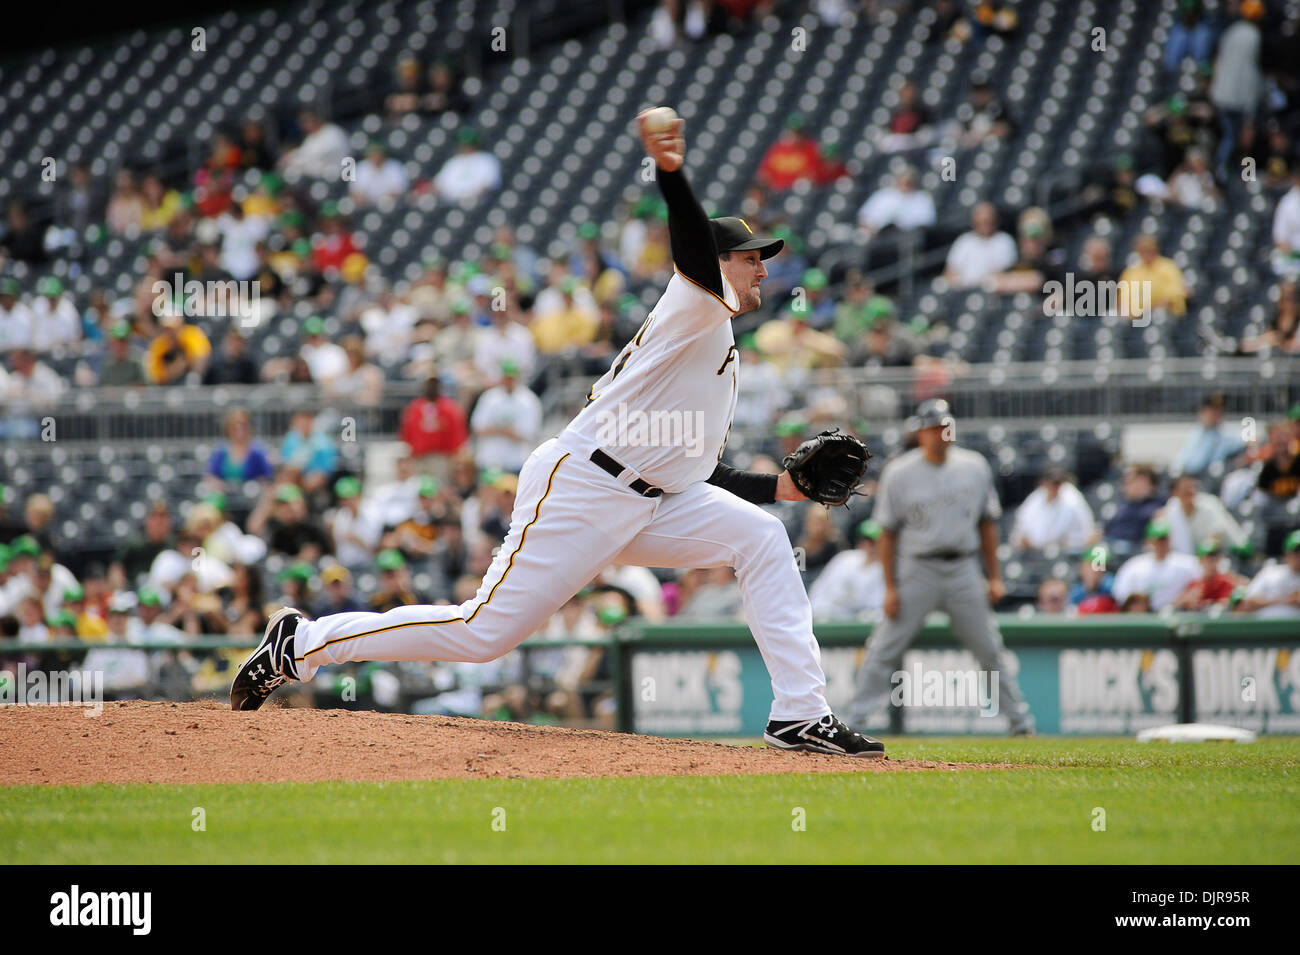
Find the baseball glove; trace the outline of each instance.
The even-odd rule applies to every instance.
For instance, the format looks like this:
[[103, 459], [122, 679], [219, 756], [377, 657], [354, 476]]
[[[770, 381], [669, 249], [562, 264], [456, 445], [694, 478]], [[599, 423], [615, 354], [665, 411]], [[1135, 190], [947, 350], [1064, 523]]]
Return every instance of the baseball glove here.
[[783, 459], [783, 466], [789, 473], [794, 484], [809, 499], [826, 505], [845, 505], [861, 483], [871, 454], [865, 444], [854, 436], [841, 432], [838, 428], [824, 431], [805, 441]]

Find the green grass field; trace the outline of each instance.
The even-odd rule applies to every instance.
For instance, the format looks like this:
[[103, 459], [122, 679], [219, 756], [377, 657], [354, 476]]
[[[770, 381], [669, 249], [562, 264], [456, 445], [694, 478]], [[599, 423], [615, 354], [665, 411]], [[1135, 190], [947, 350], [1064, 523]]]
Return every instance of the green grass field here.
[[[257, 862], [356, 863], [664, 862], [897, 863], [1300, 863], [1300, 739], [1266, 739], [1254, 744], [1140, 744], [1119, 740], [910, 739], [891, 740], [891, 756], [949, 761], [1037, 764], [1035, 769], [745, 777], [456, 781], [178, 786], [0, 787], [0, 842], [10, 863], [237, 863], [249, 861], [242, 847], [257, 846]], [[204, 810], [206, 831], [191, 828], [196, 806]], [[1105, 811], [1105, 831], [1094, 831], [1097, 808]], [[802, 809], [806, 829], [795, 832], [796, 809]]]

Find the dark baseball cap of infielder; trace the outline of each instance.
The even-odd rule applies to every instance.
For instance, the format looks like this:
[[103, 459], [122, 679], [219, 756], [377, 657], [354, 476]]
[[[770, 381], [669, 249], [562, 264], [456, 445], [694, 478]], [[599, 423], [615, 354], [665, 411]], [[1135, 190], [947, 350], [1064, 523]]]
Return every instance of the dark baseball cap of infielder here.
[[779, 253], [783, 248], [785, 243], [783, 239], [755, 232], [744, 219], [736, 217], [722, 217], [709, 220], [718, 252], [759, 250], [761, 259], [767, 259]]
[[952, 418], [951, 409], [947, 401], [941, 398], [927, 399], [919, 405], [915, 415], [911, 420], [915, 422], [915, 430], [919, 430], [932, 427], [946, 426]]

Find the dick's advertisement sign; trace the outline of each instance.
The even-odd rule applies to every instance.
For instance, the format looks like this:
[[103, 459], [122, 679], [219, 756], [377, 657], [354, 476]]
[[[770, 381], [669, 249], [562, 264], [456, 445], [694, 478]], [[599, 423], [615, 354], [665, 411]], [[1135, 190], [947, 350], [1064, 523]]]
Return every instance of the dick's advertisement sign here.
[[1042, 669], [1053, 671], [1031, 681], [1024, 689], [1042, 732], [1071, 734], [1126, 735], [1145, 729], [1179, 721], [1181, 690], [1178, 654], [1171, 648], [1073, 649], [1049, 650], [1025, 647], [1024, 654], [1042, 658]]
[[[631, 656], [631, 685], [633, 700], [633, 730], [639, 733], [661, 735], [761, 736], [767, 722], [772, 698], [769, 676], [756, 647], [722, 650], [689, 650], [635, 651]], [[822, 665], [827, 679], [826, 694], [832, 706], [841, 709], [853, 696], [855, 670], [864, 653], [860, 648], [823, 648]]]
[[[1240, 726], [1266, 733], [1300, 733], [1300, 645], [1178, 648], [1167, 644], [1129, 647], [1013, 646], [1017, 678], [1041, 733], [1069, 735], [1131, 735], [1143, 729], [1183, 721], [1188, 714], [1183, 700], [1190, 699], [1195, 720]], [[629, 648], [631, 729], [640, 733], [667, 735], [758, 736], [763, 732], [772, 698], [768, 675], [757, 649], [750, 645], [723, 649]], [[982, 672], [974, 658], [965, 650], [920, 648], [908, 651], [895, 675], [891, 703], [901, 711], [901, 731], [911, 734], [973, 735], [1006, 733], [1009, 721], [1001, 706], [999, 674]], [[822, 646], [827, 700], [836, 713], [848, 712], [864, 650], [859, 646]], [[887, 733], [890, 716], [887, 709], [861, 728]]]
[[1263, 733], [1290, 734], [1300, 733], [1300, 645], [1289, 646], [1200, 648], [1193, 651], [1195, 716], [1198, 721], [1235, 725]]

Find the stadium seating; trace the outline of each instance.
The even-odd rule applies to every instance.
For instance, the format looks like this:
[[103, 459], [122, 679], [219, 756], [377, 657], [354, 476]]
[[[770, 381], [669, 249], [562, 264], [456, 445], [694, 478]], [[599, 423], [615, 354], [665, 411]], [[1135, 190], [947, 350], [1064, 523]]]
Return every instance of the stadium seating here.
[[[547, 253], [566, 251], [582, 221], [611, 222], [621, 203], [642, 195], [636, 143], [626, 117], [646, 103], [675, 102], [693, 130], [691, 161], [706, 202], [718, 211], [737, 207], [765, 146], [776, 137], [787, 114], [798, 111], [822, 140], [843, 144], [854, 175], [823, 190], [796, 189], [773, 200], [813, 256], [829, 250], [889, 168], [892, 156], [878, 150], [872, 130], [885, 122], [899, 83], [911, 78], [934, 117], [951, 116], [968, 92], [961, 78], [981, 71], [1004, 96], [1017, 127], [1014, 137], [959, 156], [953, 182], [929, 167], [923, 178], [949, 231], [965, 228], [968, 207], [982, 197], [1014, 211], [1079, 183], [1088, 164], [1137, 146], [1139, 112], [1167, 92], [1157, 66], [1172, 4], [1043, 0], [1019, 5], [1021, 29], [1012, 37], [991, 36], [982, 46], [935, 37], [931, 9], [903, 21], [886, 9], [879, 22], [827, 27], [810, 14], [787, 21], [807, 31], [816, 66], [801, 63], [807, 52], [779, 41], [790, 29], [721, 38], [709, 47], [657, 50], [645, 27], [647, 13], [518, 55], [482, 53], [483, 77], [468, 80], [476, 102], [470, 116], [406, 117], [390, 128], [375, 111], [338, 116], [359, 156], [370, 137], [383, 137], [414, 179], [431, 176], [452, 153], [458, 125], [473, 123], [503, 164], [503, 190], [481, 209], [466, 210], [426, 200], [363, 213], [353, 222], [358, 235], [389, 276], [411, 278], [429, 252], [453, 250], [471, 259], [488, 245], [495, 226], [514, 224], [519, 240]], [[354, 110], [374, 109], [398, 53], [457, 53], [456, 28], [471, 8], [453, 1], [322, 7], [310, 3], [223, 15], [207, 26], [207, 59], [175, 55], [182, 31], [135, 32], [120, 46], [46, 51], [2, 77], [0, 108], [13, 119], [0, 139], [0, 201], [15, 193], [48, 154], [87, 162], [102, 177], [121, 164], [193, 163], [218, 127], [254, 114], [286, 120], [298, 106], [337, 102]], [[1121, 260], [1136, 233], [1152, 229], [1202, 293], [1195, 317], [1232, 336], [1264, 324], [1269, 287], [1253, 277], [1268, 240], [1269, 199], [1256, 188], [1234, 183], [1224, 208], [1213, 214], [1169, 210], [1114, 225], [1111, 242]], [[954, 354], [969, 362], [1197, 355], [1203, 348], [1190, 321], [1149, 335], [1117, 336], [1105, 327], [1018, 336], [1010, 323], [1020, 308], [995, 298], [958, 312]], [[84, 264], [58, 263], [80, 295], [107, 281], [119, 295], [131, 289], [145, 242], [109, 238]], [[1104, 28], [1109, 48], [1098, 55], [1082, 43], [1057, 51], [1064, 17], [1080, 37]], [[899, 306], [901, 315], [942, 313], [923, 285]], [[542, 22], [502, 3], [502, 24]], [[283, 347], [281, 331], [260, 328], [259, 348]], [[1066, 260], [1074, 262], [1087, 229], [1066, 237]], [[316, 201], [344, 195], [342, 185], [312, 187]], [[748, 90], [761, 95], [762, 109], [745, 108]], [[656, 292], [639, 289], [648, 304]]]

